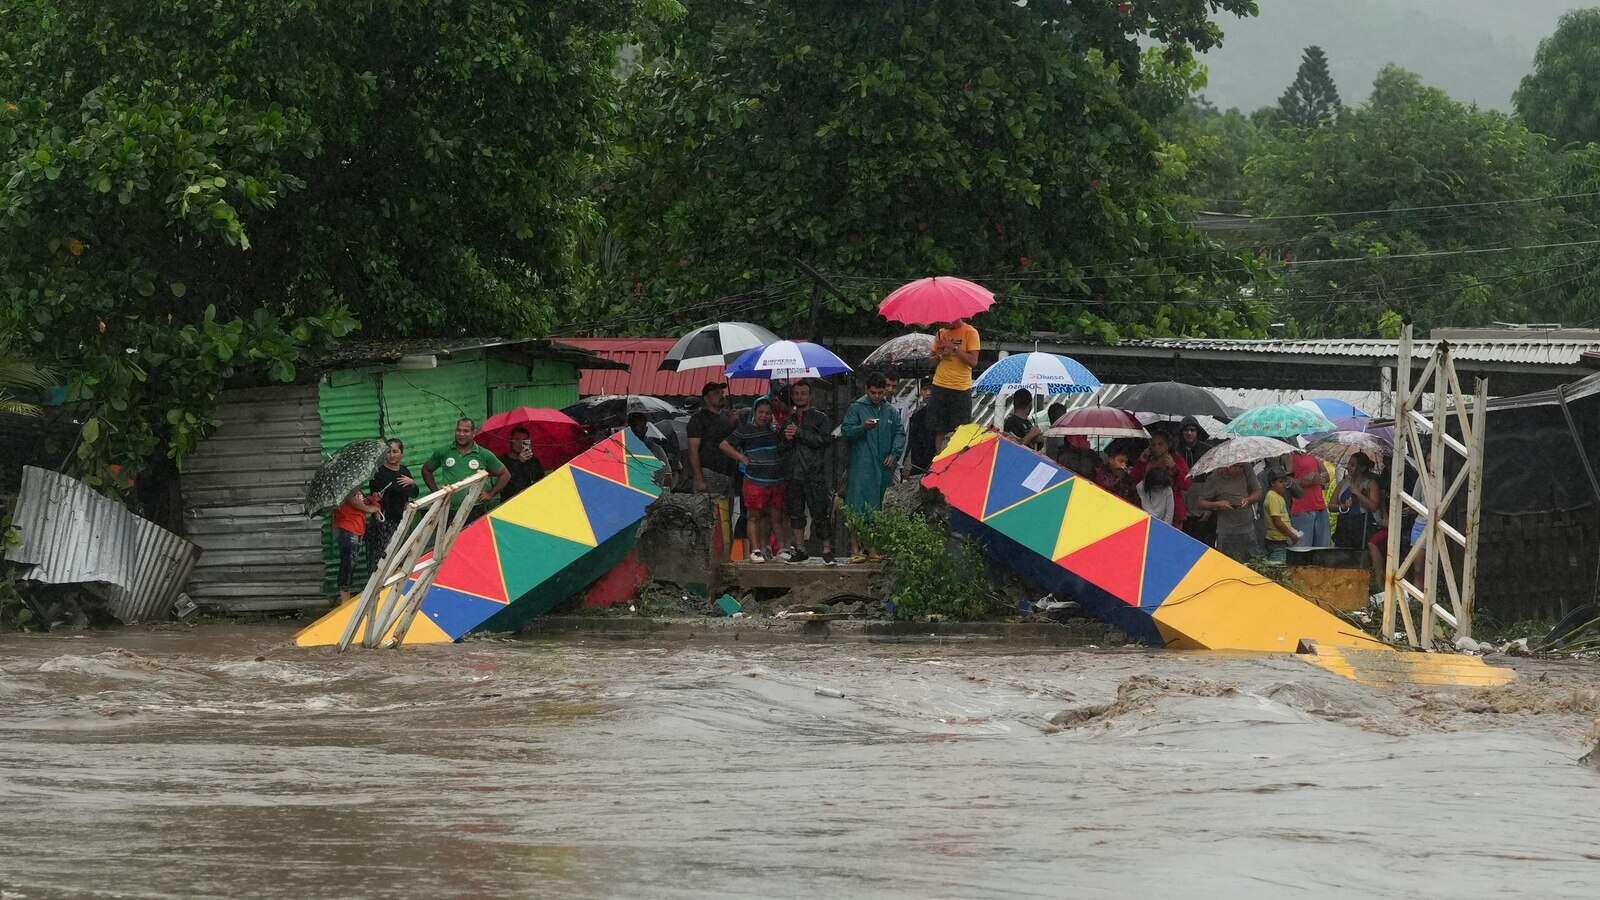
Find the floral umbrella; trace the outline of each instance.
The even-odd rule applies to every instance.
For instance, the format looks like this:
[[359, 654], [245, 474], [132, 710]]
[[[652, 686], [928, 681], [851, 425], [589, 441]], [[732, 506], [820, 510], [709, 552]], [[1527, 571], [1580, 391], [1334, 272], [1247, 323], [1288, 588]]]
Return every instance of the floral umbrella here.
[[1232, 438], [1221, 443], [1204, 454], [1190, 470], [1191, 476], [1195, 477], [1242, 463], [1251, 463], [1295, 452], [1296, 448], [1280, 440], [1268, 437], [1247, 436]]
[[1348, 466], [1351, 458], [1358, 453], [1364, 455], [1376, 465], [1381, 466], [1383, 459], [1392, 453], [1392, 444], [1376, 435], [1352, 431], [1335, 431], [1312, 442], [1306, 449], [1307, 453], [1340, 466]]
[[1302, 435], [1336, 431], [1335, 427], [1319, 410], [1293, 405], [1273, 405], [1248, 410], [1235, 417], [1224, 430], [1224, 434], [1235, 437], [1244, 436], [1272, 437], [1286, 439]]
[[340, 504], [354, 491], [367, 483], [375, 471], [387, 448], [385, 441], [378, 439], [363, 439], [349, 443], [331, 457], [317, 470], [308, 486], [305, 498], [305, 509], [308, 516], [315, 516], [323, 510]]

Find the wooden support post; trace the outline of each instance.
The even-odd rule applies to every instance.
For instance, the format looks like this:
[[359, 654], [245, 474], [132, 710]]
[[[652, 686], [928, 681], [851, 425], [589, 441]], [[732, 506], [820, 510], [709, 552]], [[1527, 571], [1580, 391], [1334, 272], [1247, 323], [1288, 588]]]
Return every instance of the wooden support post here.
[[1409, 602], [1398, 583], [1402, 572], [1400, 568], [1401, 528], [1403, 510], [1404, 480], [1410, 434], [1413, 427], [1409, 414], [1410, 383], [1413, 327], [1408, 323], [1404, 328], [1399, 343], [1398, 363], [1395, 372], [1394, 414], [1395, 418], [1395, 434], [1390, 477], [1391, 481], [1384, 582], [1384, 602], [1381, 623], [1383, 641], [1390, 640], [1394, 634], [1396, 604]]
[[1473, 432], [1468, 443], [1470, 472], [1467, 499], [1466, 541], [1462, 574], [1462, 603], [1457, 615], [1456, 629], [1458, 636], [1471, 638], [1475, 612], [1477, 566], [1481, 526], [1482, 492], [1486, 435], [1488, 416], [1487, 380], [1479, 377], [1476, 381], [1472, 414]]

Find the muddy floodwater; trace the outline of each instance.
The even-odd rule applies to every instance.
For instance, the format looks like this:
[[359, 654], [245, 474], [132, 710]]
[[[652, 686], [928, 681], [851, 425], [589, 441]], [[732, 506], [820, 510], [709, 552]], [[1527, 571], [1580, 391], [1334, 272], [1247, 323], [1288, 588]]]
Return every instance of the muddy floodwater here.
[[1600, 896], [1600, 771], [1576, 762], [1593, 744], [1600, 674], [1593, 663], [1518, 662], [1519, 681], [1499, 691], [1368, 689], [1290, 658], [1089, 649], [1038, 649], [986, 643], [665, 644], [657, 640], [493, 641], [401, 652], [296, 650], [286, 626], [218, 626], [67, 636], [0, 636], [0, 897], [991, 897]]

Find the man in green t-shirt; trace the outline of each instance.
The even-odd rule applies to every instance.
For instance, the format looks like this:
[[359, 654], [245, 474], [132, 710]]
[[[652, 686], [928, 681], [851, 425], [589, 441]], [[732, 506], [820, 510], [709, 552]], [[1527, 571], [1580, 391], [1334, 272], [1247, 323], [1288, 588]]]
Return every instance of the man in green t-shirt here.
[[[482, 515], [487, 509], [487, 501], [505, 489], [511, 478], [511, 473], [496, 455], [475, 443], [476, 425], [471, 418], [460, 418], [456, 424], [454, 444], [434, 453], [423, 466], [423, 478], [431, 490], [439, 490], [441, 486], [457, 483], [485, 470], [496, 480], [484, 490], [477, 505], [469, 516], [469, 521]], [[451, 495], [451, 512], [455, 512], [464, 497], [465, 491]]]

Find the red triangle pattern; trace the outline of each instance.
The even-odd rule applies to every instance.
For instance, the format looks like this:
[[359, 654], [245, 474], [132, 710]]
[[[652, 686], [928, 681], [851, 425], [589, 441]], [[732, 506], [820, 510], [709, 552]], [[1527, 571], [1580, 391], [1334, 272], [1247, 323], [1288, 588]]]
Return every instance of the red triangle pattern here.
[[922, 481], [923, 486], [938, 489], [948, 504], [974, 518], [982, 519], [999, 439], [991, 439], [958, 453], [933, 462], [930, 472]]
[[1087, 546], [1059, 560], [1061, 566], [1132, 606], [1139, 606], [1150, 521], [1147, 517], [1138, 523]]
[[623, 484], [627, 484], [627, 469], [626, 450], [618, 434], [598, 443], [569, 462], [574, 467]]
[[484, 517], [465, 528], [456, 538], [435, 579], [437, 585], [503, 603], [509, 603], [502, 575], [500, 562], [488, 518]]

